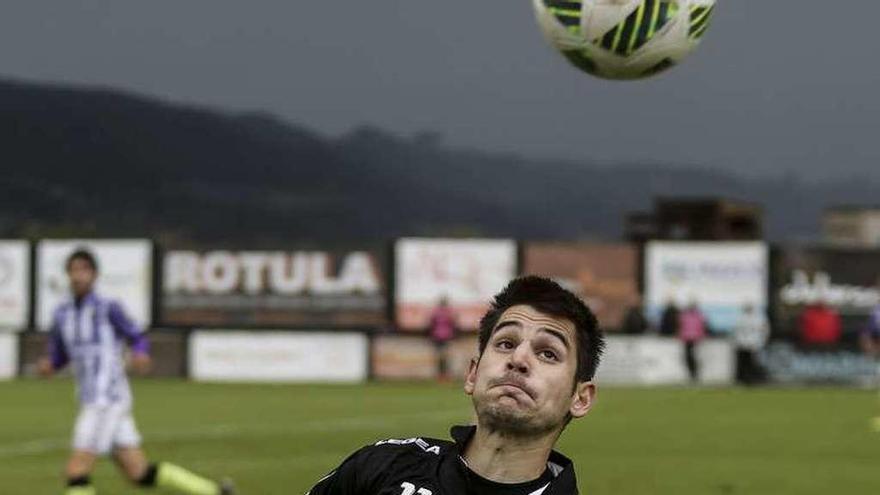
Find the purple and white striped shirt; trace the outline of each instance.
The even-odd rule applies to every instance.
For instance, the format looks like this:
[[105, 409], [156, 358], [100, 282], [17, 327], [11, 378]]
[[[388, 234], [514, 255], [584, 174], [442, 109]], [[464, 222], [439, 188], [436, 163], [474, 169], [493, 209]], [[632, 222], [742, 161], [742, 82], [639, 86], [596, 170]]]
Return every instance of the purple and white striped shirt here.
[[82, 405], [105, 405], [131, 402], [131, 394], [124, 366], [123, 352], [126, 341], [131, 347], [133, 353], [149, 353], [149, 342], [140, 329], [126, 314], [118, 302], [103, 298], [93, 292], [78, 301], [70, 300], [59, 305], [54, 314], [48, 346], [48, 352], [54, 369], [59, 369], [70, 363], [77, 382], [79, 400]]
[[869, 316], [869, 320], [864, 330], [864, 331], [869, 337], [876, 338], [880, 338], [880, 306], [876, 306], [871, 312]]

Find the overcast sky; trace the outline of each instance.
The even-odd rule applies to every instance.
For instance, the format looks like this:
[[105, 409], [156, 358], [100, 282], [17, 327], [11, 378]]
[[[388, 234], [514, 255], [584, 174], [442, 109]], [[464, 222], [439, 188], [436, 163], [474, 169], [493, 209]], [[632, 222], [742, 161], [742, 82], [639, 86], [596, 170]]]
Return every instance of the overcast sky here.
[[658, 78], [636, 83], [604, 82], [575, 71], [547, 47], [534, 22], [530, 0], [317, 0], [157, 0], [145, 1], [5, 0], [0, 17], [0, 75], [27, 79], [108, 85], [177, 101], [205, 104], [236, 110], [265, 110], [332, 136], [369, 122], [403, 135], [425, 130], [439, 130], [452, 145], [603, 162], [646, 161], [701, 165], [749, 173], [807, 170], [811, 175], [860, 172], [880, 179], [880, 61], [876, 33], [880, 2], [811, 0], [720, 0], [713, 24], [701, 48], [684, 65]]

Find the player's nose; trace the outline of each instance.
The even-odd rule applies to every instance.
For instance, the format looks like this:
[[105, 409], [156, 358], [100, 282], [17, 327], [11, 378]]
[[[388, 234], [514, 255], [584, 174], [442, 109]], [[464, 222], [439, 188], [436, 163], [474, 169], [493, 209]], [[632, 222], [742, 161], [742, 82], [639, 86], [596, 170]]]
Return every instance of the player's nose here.
[[530, 367], [529, 358], [530, 354], [529, 347], [526, 342], [522, 342], [513, 352], [509, 354], [509, 358], [507, 364], [507, 370], [514, 371], [524, 374], [528, 374]]

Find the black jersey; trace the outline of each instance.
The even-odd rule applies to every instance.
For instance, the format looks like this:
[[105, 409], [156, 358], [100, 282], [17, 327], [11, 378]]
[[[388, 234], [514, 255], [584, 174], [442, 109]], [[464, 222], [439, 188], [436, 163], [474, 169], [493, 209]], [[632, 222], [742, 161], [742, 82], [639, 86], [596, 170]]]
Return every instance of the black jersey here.
[[[450, 431], [454, 442], [427, 438], [414, 438], [402, 440], [385, 440], [359, 450], [346, 459], [339, 468], [321, 480], [307, 495], [485, 495], [498, 492], [502, 487], [497, 484], [489, 490], [485, 481], [467, 468], [461, 457], [465, 446], [476, 430], [475, 426], [456, 426]], [[517, 493], [517, 487], [522, 491], [519, 495], [578, 495], [576, 479], [572, 462], [562, 455], [554, 451], [550, 456], [545, 474], [537, 482], [539, 486], [531, 484], [506, 485], [510, 490], [500, 490], [512, 494]]]

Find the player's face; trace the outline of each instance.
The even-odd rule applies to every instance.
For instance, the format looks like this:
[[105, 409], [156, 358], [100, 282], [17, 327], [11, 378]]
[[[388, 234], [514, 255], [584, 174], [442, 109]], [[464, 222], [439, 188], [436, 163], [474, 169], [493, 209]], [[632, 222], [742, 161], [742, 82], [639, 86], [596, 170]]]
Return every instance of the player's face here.
[[472, 396], [479, 422], [490, 428], [521, 435], [539, 435], [562, 429], [569, 414], [575, 417], [583, 416], [590, 408], [595, 390], [591, 383], [575, 383], [577, 360], [576, 330], [573, 323], [566, 319], [546, 315], [525, 304], [507, 309], [499, 319], [478, 362], [473, 363], [466, 379], [465, 391]]
[[68, 268], [67, 272], [69, 279], [71, 290], [76, 297], [87, 295], [92, 290], [96, 277], [96, 272], [87, 261], [78, 258], [72, 260]]

